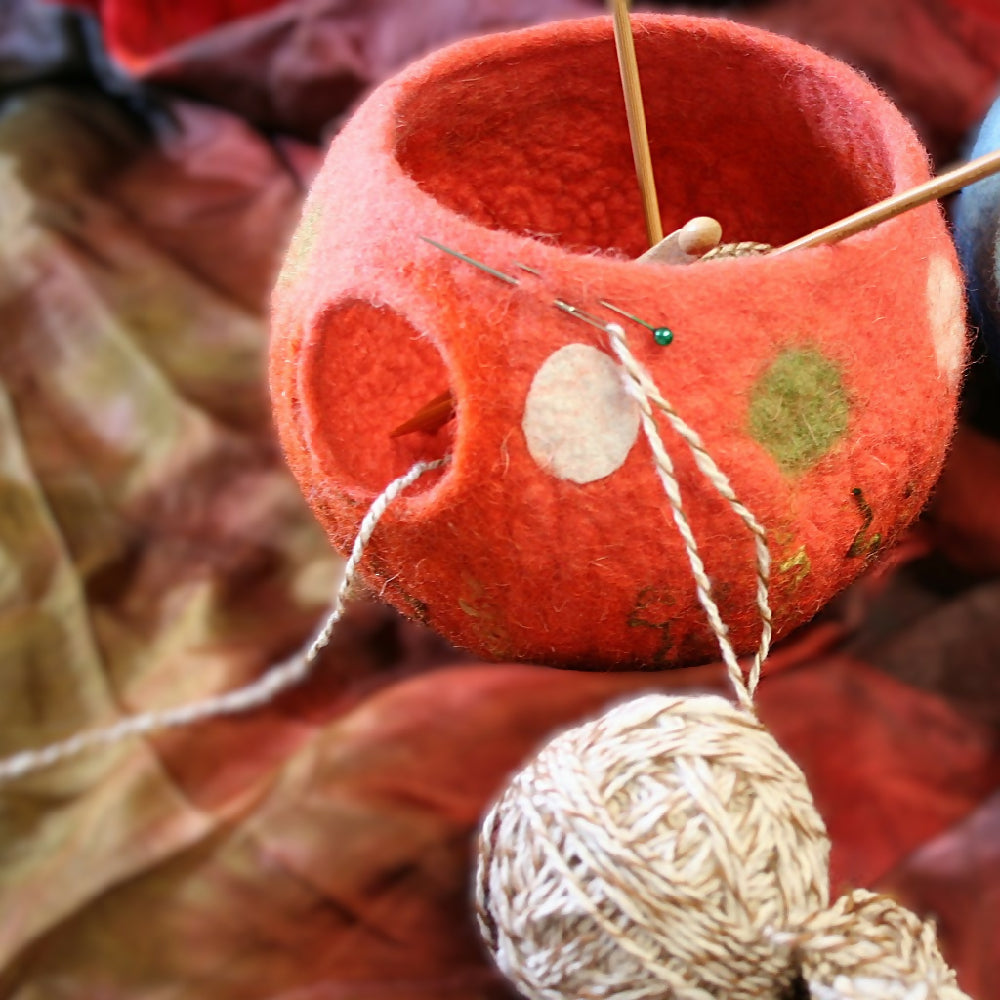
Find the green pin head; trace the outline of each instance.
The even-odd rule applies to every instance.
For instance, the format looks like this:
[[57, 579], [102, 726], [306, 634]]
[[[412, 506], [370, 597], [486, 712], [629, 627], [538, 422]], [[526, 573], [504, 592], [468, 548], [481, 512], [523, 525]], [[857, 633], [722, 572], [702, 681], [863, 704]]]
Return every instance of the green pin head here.
[[602, 299], [600, 305], [626, 317], [643, 326], [652, 332], [653, 338], [655, 343], [661, 346], [666, 346], [673, 342], [674, 337], [674, 333], [668, 328], [664, 326], [655, 326], [628, 312]]

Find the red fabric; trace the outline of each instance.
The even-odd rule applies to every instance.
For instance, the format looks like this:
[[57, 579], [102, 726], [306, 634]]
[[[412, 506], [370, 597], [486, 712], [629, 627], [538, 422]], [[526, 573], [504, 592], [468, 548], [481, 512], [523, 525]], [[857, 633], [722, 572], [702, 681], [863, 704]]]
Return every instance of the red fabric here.
[[1000, 571], [1000, 441], [963, 424], [956, 436], [953, 449], [936, 488], [931, 518], [936, 544], [953, 563], [972, 573], [995, 577]]
[[811, 44], [858, 67], [889, 94], [911, 121], [942, 167], [961, 156], [969, 131], [976, 126], [995, 98], [1000, 80], [1000, 4], [993, 0], [867, 0], [768, 0], [747, 6], [744, 16], [753, 23]]
[[[669, 269], [625, 261], [643, 250], [643, 230], [609, 21], [602, 17], [465, 42], [432, 57], [380, 88], [335, 141], [313, 189], [274, 300], [272, 386], [276, 417], [290, 464], [337, 547], [348, 546], [372, 497], [417, 459], [455, 452], [448, 470], [428, 476], [391, 509], [373, 538], [365, 569], [380, 595], [479, 655], [581, 666], [689, 663], [715, 656], [682, 546], [642, 439], [614, 475], [582, 486], [543, 473], [528, 455], [521, 422], [527, 389], [543, 360], [565, 343], [605, 346], [599, 333], [552, 308], [554, 295], [595, 311], [602, 297], [673, 329], [678, 337], [667, 350], [630, 325], [632, 347], [769, 531], [776, 570], [772, 597], [779, 636], [809, 618], [863, 569], [867, 558], [848, 554], [864, 523], [852, 491], [859, 488], [875, 513], [866, 535], [890, 543], [922, 507], [939, 470], [953, 424], [956, 384], [937, 369], [927, 304], [929, 258], [957, 263], [939, 208], [928, 205], [833, 248]], [[649, 15], [636, 18], [637, 42], [665, 229], [702, 213], [718, 216], [729, 239], [782, 243], [927, 178], [926, 155], [891, 104], [847, 67], [788, 40], [723, 21]], [[788, 476], [747, 432], [750, 391], [778, 353], [793, 346], [813, 346], [840, 368], [850, 403], [848, 434], [817, 465], [798, 476]], [[752, 545], [742, 524], [703, 479], [663, 422], [691, 518], [737, 648], [747, 651], [757, 642]], [[458, 419], [437, 435], [390, 439], [389, 432], [447, 385], [458, 399]], [[519, 260], [542, 273], [514, 289], [421, 242], [423, 234], [510, 272]], [[779, 569], [805, 547], [811, 570]]]
[[285, 0], [168, 0], [72, 0], [73, 4], [92, 11], [101, 18], [108, 49], [126, 65], [137, 68], [148, 58], [200, 35], [220, 25], [256, 14], [281, 4]]
[[916, 689], [843, 654], [833, 654], [761, 685], [757, 702], [762, 720], [802, 768], [832, 841], [831, 888], [835, 894], [857, 886], [875, 887], [900, 860], [956, 822], [962, 821], [1000, 782], [1000, 759], [991, 727], [960, 713], [937, 696]]

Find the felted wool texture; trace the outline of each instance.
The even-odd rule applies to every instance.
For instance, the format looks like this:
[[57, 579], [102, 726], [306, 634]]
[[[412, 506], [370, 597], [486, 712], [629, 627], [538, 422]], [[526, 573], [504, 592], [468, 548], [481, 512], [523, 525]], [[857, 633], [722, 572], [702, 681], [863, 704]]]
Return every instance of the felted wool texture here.
[[[389, 509], [370, 545], [364, 572], [378, 594], [480, 656], [595, 668], [682, 665], [717, 656], [648, 447], [641, 435], [600, 478], [566, 479], [553, 455], [536, 461], [528, 442], [537, 426], [524, 412], [540, 369], [571, 344], [611, 355], [604, 335], [552, 307], [554, 296], [602, 315], [602, 298], [676, 334], [671, 346], [657, 346], [648, 330], [623, 319], [631, 347], [767, 529], [774, 559], [772, 606], [778, 636], [806, 620], [863, 570], [920, 511], [939, 470], [951, 431], [965, 347], [964, 309], [955, 254], [938, 205], [924, 206], [832, 247], [674, 267], [634, 263], [645, 237], [609, 18], [599, 18], [468, 40], [416, 64], [374, 92], [334, 142], [308, 199], [274, 296], [271, 377], [275, 416], [289, 463], [336, 547], [347, 548], [372, 497], [417, 460], [453, 453], [447, 468], [425, 477]], [[907, 123], [875, 89], [846, 66], [797, 43], [724, 20], [638, 14], [633, 19], [664, 229], [706, 213], [721, 219], [726, 239], [782, 243], [928, 178], [926, 156]], [[749, 652], [758, 639], [752, 540], [726, 503], [700, 476], [682, 442], [659, 420], [735, 648]], [[759, 387], [790, 355], [822, 360], [806, 386], [834, 431], [792, 464], [750, 418]], [[457, 419], [436, 433], [390, 438], [390, 431], [447, 387], [457, 400]], [[424, 235], [519, 277], [514, 288], [428, 245]], [[810, 438], [808, 398], [792, 393], [800, 439]], [[627, 420], [627, 407], [606, 398], [597, 404]], [[553, 397], [548, 416], [573, 409]]]
[[[1000, 176], [995, 175], [963, 189], [955, 199], [953, 207], [954, 234], [966, 280], [971, 318], [980, 332], [987, 354], [998, 370], [1000, 366], [1000, 265], [997, 242], [1000, 237]], [[970, 159], [1000, 149], [1000, 99], [987, 112], [973, 142]]]

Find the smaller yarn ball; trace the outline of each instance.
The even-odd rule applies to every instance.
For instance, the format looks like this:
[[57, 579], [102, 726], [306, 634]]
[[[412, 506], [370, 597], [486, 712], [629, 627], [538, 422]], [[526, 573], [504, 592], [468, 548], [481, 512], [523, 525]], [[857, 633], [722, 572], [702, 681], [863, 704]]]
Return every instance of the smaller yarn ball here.
[[802, 773], [757, 719], [718, 696], [677, 697], [651, 695], [620, 705], [601, 717], [557, 736], [511, 781], [484, 821], [480, 842], [478, 897], [480, 927], [500, 969], [532, 1000], [620, 997], [747, 1000], [779, 996], [798, 974], [793, 948], [775, 944], [774, 931], [797, 926], [827, 903], [829, 842]]
[[817, 913], [808, 923], [805, 933], [797, 936], [795, 943], [802, 965], [802, 975], [812, 1000], [969, 1000], [957, 985], [955, 973], [948, 967], [940, 953], [933, 922], [924, 921], [889, 897], [862, 890], [856, 890], [836, 901], [828, 910]]

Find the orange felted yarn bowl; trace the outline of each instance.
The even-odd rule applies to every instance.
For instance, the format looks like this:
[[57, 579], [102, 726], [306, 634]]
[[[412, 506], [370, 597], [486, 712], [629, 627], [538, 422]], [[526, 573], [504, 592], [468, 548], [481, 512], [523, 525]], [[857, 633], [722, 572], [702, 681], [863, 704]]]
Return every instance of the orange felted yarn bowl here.
[[[291, 468], [338, 549], [348, 547], [371, 500], [419, 459], [452, 455], [449, 465], [422, 478], [390, 506], [365, 555], [364, 574], [376, 593], [481, 656], [587, 667], [682, 665], [716, 656], [684, 551], [605, 334], [554, 308], [555, 297], [624, 325], [631, 348], [767, 530], [773, 558], [772, 600], [778, 636], [806, 620], [865, 567], [921, 509], [935, 480], [950, 436], [965, 347], [964, 313], [955, 255], [938, 205], [924, 206], [832, 247], [676, 266], [635, 263], [645, 237], [609, 18], [561, 23], [459, 43], [415, 65], [375, 91], [333, 143], [308, 200], [274, 298], [272, 388], [277, 421]], [[781, 244], [928, 178], [926, 155], [898, 111], [853, 70], [800, 44], [723, 20], [641, 14], [633, 19], [664, 230], [702, 214], [720, 219], [727, 240]], [[752, 539], [727, 504], [697, 471], [685, 446], [662, 418], [660, 432], [675, 461], [686, 506], [735, 647], [748, 652], [759, 638]], [[457, 417], [434, 434], [390, 432], [447, 388], [457, 401]], [[429, 245], [423, 235], [519, 278], [513, 287]], [[658, 345], [647, 328], [603, 309], [602, 299], [675, 334], [671, 345]]]

